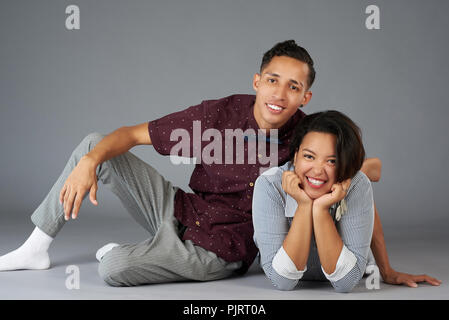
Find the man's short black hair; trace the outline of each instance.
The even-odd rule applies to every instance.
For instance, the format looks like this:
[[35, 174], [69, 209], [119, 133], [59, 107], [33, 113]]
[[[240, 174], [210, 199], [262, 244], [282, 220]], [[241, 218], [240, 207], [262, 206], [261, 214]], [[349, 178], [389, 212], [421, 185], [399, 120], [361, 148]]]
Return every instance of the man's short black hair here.
[[314, 63], [311, 57], [307, 51], [302, 47], [297, 45], [294, 40], [288, 40], [283, 42], [277, 43], [274, 47], [269, 50], [263, 55], [262, 62], [260, 68], [260, 74], [262, 71], [270, 62], [275, 56], [285, 56], [289, 57], [294, 58], [308, 65], [309, 71], [307, 84], [309, 89], [313, 83], [315, 78], [315, 74]]

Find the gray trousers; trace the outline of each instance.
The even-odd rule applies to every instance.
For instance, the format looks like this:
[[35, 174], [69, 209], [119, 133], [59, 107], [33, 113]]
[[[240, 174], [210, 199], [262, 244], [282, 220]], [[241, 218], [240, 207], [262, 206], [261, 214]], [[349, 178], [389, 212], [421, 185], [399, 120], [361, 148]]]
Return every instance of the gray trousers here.
[[[125, 244], [115, 247], [104, 255], [99, 265], [99, 273], [106, 283], [112, 286], [132, 286], [153, 283], [194, 280], [205, 281], [221, 279], [229, 276], [241, 266], [241, 262], [229, 263], [218, 257], [213, 253], [193, 244], [190, 240], [182, 241], [180, 237], [180, 226], [178, 221], [174, 216], [174, 199], [177, 188], [167, 181], [152, 167], [130, 152], [127, 152], [102, 163], [96, 169], [97, 178], [115, 194], [134, 219], [148, 231], [149, 238], [139, 243], [133, 244]], [[59, 204], [59, 194], [67, 178], [83, 156], [89, 152], [105, 136], [98, 133], [91, 133], [85, 137], [72, 153], [62, 173], [44, 200], [31, 216], [32, 222], [43, 231], [53, 238], [65, 224], [63, 205]], [[83, 200], [89, 195], [88, 191]]]

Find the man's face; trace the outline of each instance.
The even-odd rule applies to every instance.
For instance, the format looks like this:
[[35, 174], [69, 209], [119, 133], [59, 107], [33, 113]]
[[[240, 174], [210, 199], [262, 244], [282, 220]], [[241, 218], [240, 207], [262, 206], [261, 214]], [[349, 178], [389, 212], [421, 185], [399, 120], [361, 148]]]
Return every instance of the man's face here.
[[308, 91], [307, 82], [309, 69], [307, 64], [293, 58], [285, 56], [275, 56], [266, 67], [262, 70], [261, 74], [254, 74], [253, 87], [256, 92], [256, 98], [254, 110], [254, 115], [258, 124], [261, 129], [277, 129], [283, 126], [297, 110], [302, 105], [306, 105], [310, 100], [312, 96], [312, 92]]

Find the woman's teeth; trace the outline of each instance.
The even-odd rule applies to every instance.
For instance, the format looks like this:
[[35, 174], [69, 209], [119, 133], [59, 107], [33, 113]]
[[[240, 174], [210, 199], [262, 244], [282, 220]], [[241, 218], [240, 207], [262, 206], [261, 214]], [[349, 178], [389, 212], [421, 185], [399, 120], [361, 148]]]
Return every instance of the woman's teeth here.
[[325, 183], [324, 181], [316, 180], [312, 178], [308, 177], [307, 176], [308, 181], [312, 184], [318, 186], [319, 186]]

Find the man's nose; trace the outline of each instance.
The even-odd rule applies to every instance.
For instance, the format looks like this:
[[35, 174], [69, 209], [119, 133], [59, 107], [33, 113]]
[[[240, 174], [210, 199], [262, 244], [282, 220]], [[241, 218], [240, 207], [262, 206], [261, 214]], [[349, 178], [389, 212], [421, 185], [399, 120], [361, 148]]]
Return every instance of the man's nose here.
[[287, 91], [285, 87], [283, 86], [277, 86], [274, 92], [273, 93], [273, 97], [274, 99], [283, 101], [286, 100], [286, 95]]

